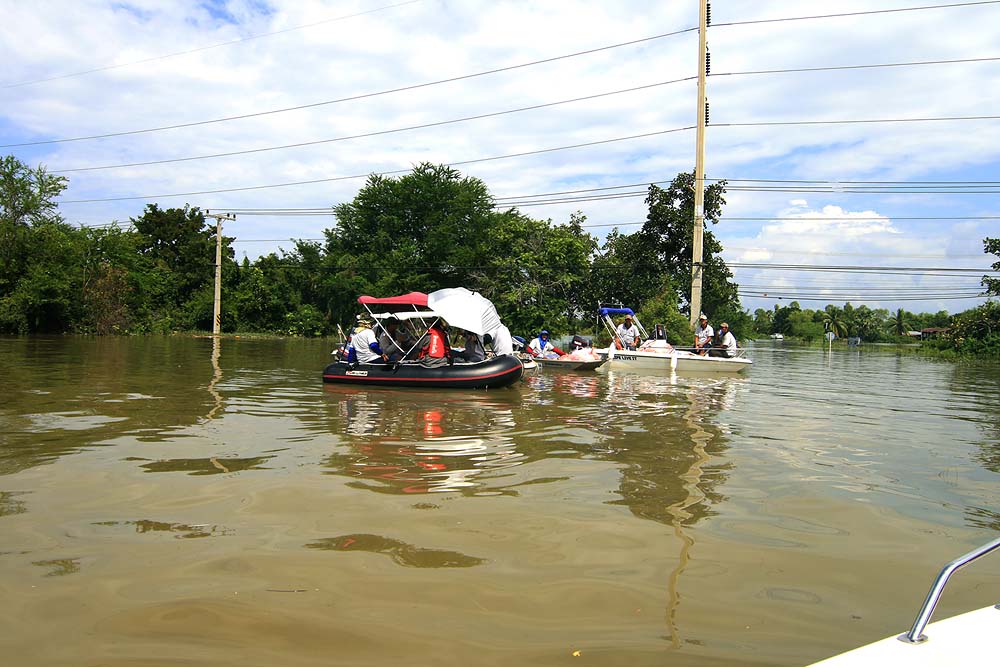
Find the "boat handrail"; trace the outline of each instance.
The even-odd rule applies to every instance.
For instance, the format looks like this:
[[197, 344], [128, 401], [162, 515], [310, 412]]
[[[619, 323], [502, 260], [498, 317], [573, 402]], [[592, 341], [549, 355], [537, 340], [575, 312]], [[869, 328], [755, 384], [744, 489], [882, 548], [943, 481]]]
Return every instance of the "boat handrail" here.
[[[909, 632], [897, 637], [900, 641], [910, 644], [921, 644], [929, 639], [922, 633], [929, 621], [948, 581], [953, 574], [963, 567], [1000, 547], [1000, 537], [951, 561], [939, 572]], [[996, 606], [1000, 610], [1000, 603]]]

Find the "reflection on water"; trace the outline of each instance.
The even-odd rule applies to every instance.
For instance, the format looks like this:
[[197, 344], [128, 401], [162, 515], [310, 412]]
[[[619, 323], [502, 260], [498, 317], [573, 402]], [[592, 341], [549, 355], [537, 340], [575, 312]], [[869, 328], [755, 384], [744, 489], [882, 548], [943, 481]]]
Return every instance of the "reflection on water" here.
[[139, 466], [147, 472], [185, 472], [191, 475], [213, 475], [251, 470], [260, 470], [265, 469], [263, 464], [273, 457], [263, 456], [265, 457], [239, 458], [221, 458], [215, 457], [195, 459], [173, 459], [146, 463]]
[[485, 559], [468, 556], [457, 552], [416, 547], [398, 540], [370, 534], [353, 534], [323, 539], [304, 545], [308, 548], [337, 551], [361, 551], [388, 555], [393, 562], [406, 567], [429, 568], [458, 568], [473, 567], [484, 563]]
[[186, 539], [226, 535], [232, 532], [220, 526], [203, 524], [199, 525], [190, 525], [179, 523], [171, 523], [144, 519], [133, 521], [112, 521], [96, 522], [92, 525], [109, 527], [126, 526], [133, 527], [135, 532], [139, 534], [154, 532], [160, 532], [175, 533], [174, 537], [180, 539]]
[[23, 493], [16, 493], [0, 491], [0, 517], [7, 515], [20, 514], [26, 511], [24, 502], [16, 497]]
[[[517, 394], [498, 392], [494, 394], [453, 392], [398, 392], [327, 385], [325, 389], [336, 412], [329, 426], [354, 436], [362, 436], [349, 445], [348, 452], [331, 454], [326, 464], [333, 472], [350, 476], [354, 487], [389, 493], [423, 493], [458, 492], [487, 495], [513, 492], [508, 488], [492, 484], [498, 472], [523, 462], [524, 456], [517, 451], [512, 435], [515, 425], [513, 413], [517, 400]], [[455, 431], [477, 435], [455, 435]]]
[[80, 568], [80, 559], [76, 558], [69, 558], [65, 559], [59, 559], [35, 561], [32, 564], [39, 567], [49, 568], [49, 571], [43, 576], [52, 577], [63, 576], [79, 572]]

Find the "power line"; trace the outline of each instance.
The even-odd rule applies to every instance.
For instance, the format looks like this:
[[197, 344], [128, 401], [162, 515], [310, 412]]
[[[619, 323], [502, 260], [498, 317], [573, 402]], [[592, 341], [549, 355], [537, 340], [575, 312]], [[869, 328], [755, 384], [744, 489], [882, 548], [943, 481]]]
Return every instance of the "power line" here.
[[760, 183], [825, 184], [836, 185], [843, 184], [854, 185], [858, 184], [867, 185], [957, 185], [961, 184], [976, 185], [1000, 185], [1000, 181], [877, 181], [839, 180], [780, 179], [722, 178], [706, 177], [705, 181], [714, 181], [730, 183], [741, 182]]
[[918, 297], [904, 297], [872, 298], [856, 297], [850, 298], [822, 296], [804, 296], [792, 294], [785, 294], [777, 295], [766, 293], [746, 293], [740, 292], [741, 296], [748, 298], [758, 298], [797, 301], [823, 301], [830, 303], [831, 299], [862, 303], [869, 302], [925, 301], [948, 300], [963, 300], [980, 298], [977, 296], [950, 296], [930, 295]]
[[780, 18], [739, 21], [712, 24], [712, 28], [756, 24], [806, 20], [869, 15], [949, 8], [956, 8], [982, 5], [997, 4], [1000, 0], [984, 0], [976, 2], [955, 3], [925, 6], [855, 12]]
[[915, 122], [947, 122], [958, 121], [991, 120], [1000, 119], [1000, 116], [992, 115], [978, 116], [929, 117], [915, 118], [862, 119], [821, 120], [807, 121], [761, 121], [757, 122], [711, 123], [711, 127], [751, 127], [774, 126], [819, 125], [848, 124], [908, 123]]
[[807, 271], [853, 273], [872, 273], [890, 275], [925, 274], [939, 274], [943, 275], [964, 274], [974, 274], [999, 273], [991, 268], [961, 267], [902, 267], [868, 266], [811, 265], [791, 264], [726, 262], [728, 267], [770, 270]]
[[[284, 183], [221, 189], [152, 195], [70, 200], [64, 200], [60, 203], [94, 203], [116, 201], [160, 199], [161, 198], [210, 194], [268, 189], [301, 185], [365, 178], [375, 174], [368, 173], [364, 174]], [[683, 127], [585, 143], [483, 158], [451, 162], [447, 166], [455, 166], [520, 157], [605, 144], [678, 132], [694, 129], [694, 126]], [[377, 175], [391, 175], [411, 172], [412, 168], [378, 172]]]
[[875, 64], [867, 64], [843, 66], [830, 66], [746, 71], [710, 73], [706, 76], [713, 77], [753, 75], [784, 73], [797, 73], [844, 70], [884, 68], [914, 66], [949, 64], [984, 62], [1000, 60], [1000, 57], [984, 57], [979, 58], [944, 60], [903, 62]]
[[50, 173], [67, 173], [155, 165], [243, 155], [324, 144], [397, 133], [447, 125], [539, 109], [637, 91], [696, 79], [696, 76], [678, 79], [558, 101], [452, 119], [340, 137], [229, 152], [132, 163], [50, 170]]
[[428, 82], [330, 100], [284, 108], [207, 120], [176, 124], [136, 130], [115, 132], [79, 137], [0, 145], [0, 148], [19, 147], [90, 140], [162, 131], [231, 121], [359, 100], [455, 82], [557, 61], [637, 44], [678, 35], [697, 30], [697, 27], [652, 36], [539, 60]]
[[340, 21], [407, 5], [416, 3], [421, 0], [408, 0], [408, 1], [348, 15], [325, 20], [313, 23], [261, 34], [253, 35], [229, 41], [182, 51], [125, 63], [116, 64], [44, 78], [9, 84], [0, 85], [0, 88], [13, 88], [62, 79], [146, 63], [208, 50], [303, 29], [332, 22]]
[[954, 221], [977, 220], [1000, 220], [1000, 216], [937, 216], [933, 217], [915, 216], [874, 215], [874, 216], [840, 217], [800, 217], [796, 216], [754, 217], [723, 216], [719, 218], [719, 222], [734, 221], [854, 221], [858, 222], [875, 221], [899, 221], [903, 220], [916, 221]]
[[746, 247], [728, 246], [723, 248], [723, 253], [732, 251], [739, 252], [765, 252], [771, 254], [789, 254], [798, 255], [821, 256], [866, 257], [903, 257], [913, 259], [947, 259], [970, 258], [982, 258], [984, 253], [974, 254], [946, 255], [937, 254], [933, 255], [924, 255], [897, 253], [890, 253], [878, 252], [874, 253], [858, 252], [837, 252], [783, 249], [750, 248]]

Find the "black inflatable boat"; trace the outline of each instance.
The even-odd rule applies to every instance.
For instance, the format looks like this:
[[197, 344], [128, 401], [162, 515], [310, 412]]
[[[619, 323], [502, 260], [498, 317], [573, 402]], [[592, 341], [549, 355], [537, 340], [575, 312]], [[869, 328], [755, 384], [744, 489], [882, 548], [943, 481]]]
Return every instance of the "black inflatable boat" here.
[[399, 387], [487, 389], [509, 386], [521, 378], [523, 371], [523, 364], [513, 355], [502, 355], [476, 363], [458, 363], [430, 368], [418, 362], [405, 362], [397, 364], [351, 364], [341, 361], [328, 365], [323, 372], [323, 381], [327, 383], [340, 383], [358, 386], [390, 386]]

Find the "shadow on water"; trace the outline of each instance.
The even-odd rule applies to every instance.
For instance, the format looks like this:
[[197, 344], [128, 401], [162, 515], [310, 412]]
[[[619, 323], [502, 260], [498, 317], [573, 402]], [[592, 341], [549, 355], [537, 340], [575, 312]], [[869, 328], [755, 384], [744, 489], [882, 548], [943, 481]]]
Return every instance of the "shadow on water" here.
[[308, 548], [313, 549], [340, 551], [360, 551], [387, 555], [394, 562], [405, 567], [428, 568], [463, 568], [472, 567], [485, 563], [486, 559], [469, 556], [453, 551], [422, 548], [397, 540], [370, 534], [352, 534], [318, 540], [304, 545]]

